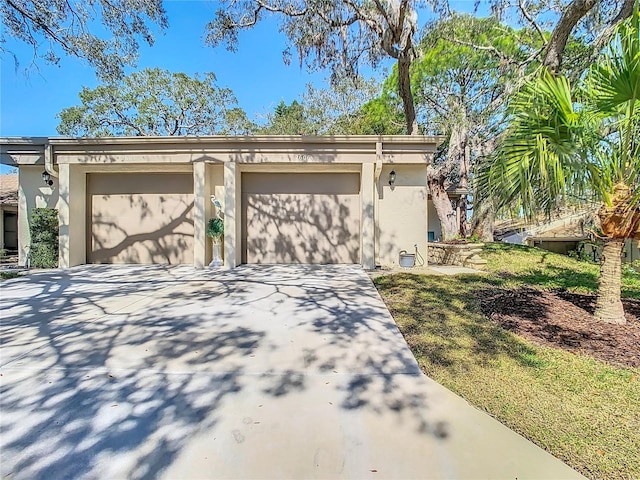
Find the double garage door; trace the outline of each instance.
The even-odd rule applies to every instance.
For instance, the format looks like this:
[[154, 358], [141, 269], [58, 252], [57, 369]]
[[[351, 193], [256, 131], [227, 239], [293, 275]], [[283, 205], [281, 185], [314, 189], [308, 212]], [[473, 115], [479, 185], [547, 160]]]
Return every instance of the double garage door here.
[[[242, 263], [305, 263], [312, 264], [359, 263], [360, 249], [360, 173], [242, 173], [242, 201], [241, 205], [242, 237]], [[97, 173], [87, 175], [87, 262], [92, 263], [192, 264], [194, 252], [193, 203], [193, 174], [172, 173], [168, 174], [150, 173]]]
[[87, 241], [87, 262], [92, 263], [176, 264], [192, 264], [194, 239], [193, 214], [193, 175], [180, 173], [157, 174], [153, 173], [116, 173], [112, 174], [89, 174], [87, 178], [87, 212], [88, 216]]

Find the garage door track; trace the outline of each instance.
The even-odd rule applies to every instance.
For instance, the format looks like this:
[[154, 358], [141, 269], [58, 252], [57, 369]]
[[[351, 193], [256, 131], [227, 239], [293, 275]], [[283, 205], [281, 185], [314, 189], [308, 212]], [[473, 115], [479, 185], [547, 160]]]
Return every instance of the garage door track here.
[[355, 266], [244, 266], [232, 271], [198, 271], [189, 267], [85, 266], [63, 271], [46, 272], [4, 282], [1, 287], [2, 343], [0, 362], [0, 467], [2, 476], [15, 479], [94, 478], [579, 478], [574, 471], [423, 375], [367, 274]]

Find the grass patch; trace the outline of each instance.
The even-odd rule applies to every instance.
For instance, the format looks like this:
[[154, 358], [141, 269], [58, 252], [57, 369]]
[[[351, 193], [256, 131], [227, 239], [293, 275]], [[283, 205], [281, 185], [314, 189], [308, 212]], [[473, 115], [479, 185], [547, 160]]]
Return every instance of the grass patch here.
[[[586, 261], [581, 261], [562, 255], [531, 247], [501, 243], [485, 244], [482, 257], [488, 261], [488, 271], [500, 278], [505, 286], [522, 286], [533, 285], [544, 288], [563, 288], [580, 293], [593, 293], [597, 292], [600, 265]], [[622, 285], [622, 297], [640, 299], [640, 272], [626, 266], [623, 270]]]
[[19, 272], [11, 271], [1, 271], [0, 274], [0, 278], [1, 280], [17, 278], [17, 277], [21, 276]]
[[[489, 245], [484, 256], [489, 262], [489, 273], [482, 275], [448, 277], [402, 274], [378, 277], [375, 283], [423, 370], [430, 376], [528, 438], [590, 478], [627, 479], [640, 477], [640, 369], [614, 367], [589, 357], [570, 353], [560, 349], [538, 346], [502, 328], [481, 313], [476, 293], [489, 288], [517, 288], [523, 285], [551, 288], [561, 287], [578, 292], [594, 292], [597, 286], [598, 266], [536, 249], [505, 245]], [[640, 298], [640, 275], [627, 271], [624, 278], [625, 296]]]

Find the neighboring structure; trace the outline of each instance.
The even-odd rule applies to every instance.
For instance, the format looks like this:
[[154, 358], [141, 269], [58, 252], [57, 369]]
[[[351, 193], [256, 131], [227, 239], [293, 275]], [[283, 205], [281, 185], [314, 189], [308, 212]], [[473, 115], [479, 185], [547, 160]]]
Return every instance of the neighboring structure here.
[[[496, 222], [494, 233], [495, 238], [505, 243], [520, 244], [528, 244], [532, 246], [534, 241], [545, 241], [550, 238], [556, 238], [561, 242], [568, 242], [575, 241], [576, 243], [589, 238], [587, 230], [594, 224], [597, 207], [578, 210], [559, 212], [556, 217], [552, 219], [541, 218], [537, 223], [526, 223], [523, 218]], [[558, 248], [563, 251], [563, 246]], [[556, 253], [566, 253], [560, 251]]]
[[0, 176], [0, 249], [5, 253], [13, 253], [18, 251], [18, 174], [4, 174]]
[[[598, 225], [597, 208], [593, 208], [582, 211], [567, 213], [552, 221], [533, 226], [519, 225], [515, 228], [508, 225], [503, 225], [496, 235], [502, 242], [517, 244], [524, 244], [557, 253], [566, 255], [570, 252], [575, 251], [596, 261], [600, 260], [602, 245], [590, 232], [594, 225]], [[629, 263], [640, 260], [640, 241], [631, 239], [626, 239], [623, 254], [623, 262]]]
[[527, 245], [537, 247], [552, 252], [566, 255], [572, 251], [576, 251], [579, 247], [580, 243], [590, 239], [589, 233], [582, 222], [575, 222], [541, 231], [526, 238], [525, 242]]
[[[566, 255], [573, 251], [583, 256], [591, 259], [595, 262], [599, 262], [601, 258], [603, 242], [601, 240], [593, 239], [590, 236], [577, 234], [571, 236], [571, 232], [552, 232], [551, 234], [556, 233], [556, 235], [528, 237], [526, 241], [527, 245]], [[635, 261], [640, 261], [640, 240], [626, 239], [622, 259], [623, 263], [631, 263]], [[566, 236], [560, 236], [564, 233]]]
[[623, 262], [631, 263], [632, 262], [640, 262], [640, 239], [625, 239], [625, 247], [623, 253]]
[[[0, 138], [1, 162], [19, 168], [19, 226], [18, 245], [22, 262], [30, 241], [28, 223], [30, 211], [36, 207], [58, 208], [60, 225], [60, 267], [89, 263], [183, 263], [203, 267], [211, 261], [211, 245], [205, 235], [206, 221], [215, 214], [212, 198], [220, 199], [225, 220], [224, 261], [229, 268], [242, 263], [358, 263], [367, 268], [397, 264], [400, 250], [414, 251], [414, 244], [426, 258], [427, 228], [426, 168], [442, 138], [429, 136], [343, 136], [319, 137], [277, 136], [237, 137], [215, 136], [211, 137], [151, 137], [84, 139], [54, 138]], [[51, 175], [52, 186], [43, 181], [44, 171]]]

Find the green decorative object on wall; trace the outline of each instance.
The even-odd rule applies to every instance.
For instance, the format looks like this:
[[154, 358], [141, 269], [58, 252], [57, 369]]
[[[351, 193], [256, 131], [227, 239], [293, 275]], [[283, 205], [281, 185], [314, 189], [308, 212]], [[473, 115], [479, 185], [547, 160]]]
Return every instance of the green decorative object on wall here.
[[224, 234], [224, 220], [219, 216], [210, 219], [207, 226], [207, 235], [212, 238], [213, 256], [212, 262], [208, 265], [211, 267], [219, 267], [223, 265], [223, 261], [221, 255], [221, 245]]
[[224, 220], [218, 217], [210, 219], [208, 223], [207, 230], [207, 235], [214, 239], [221, 239], [224, 235]]

